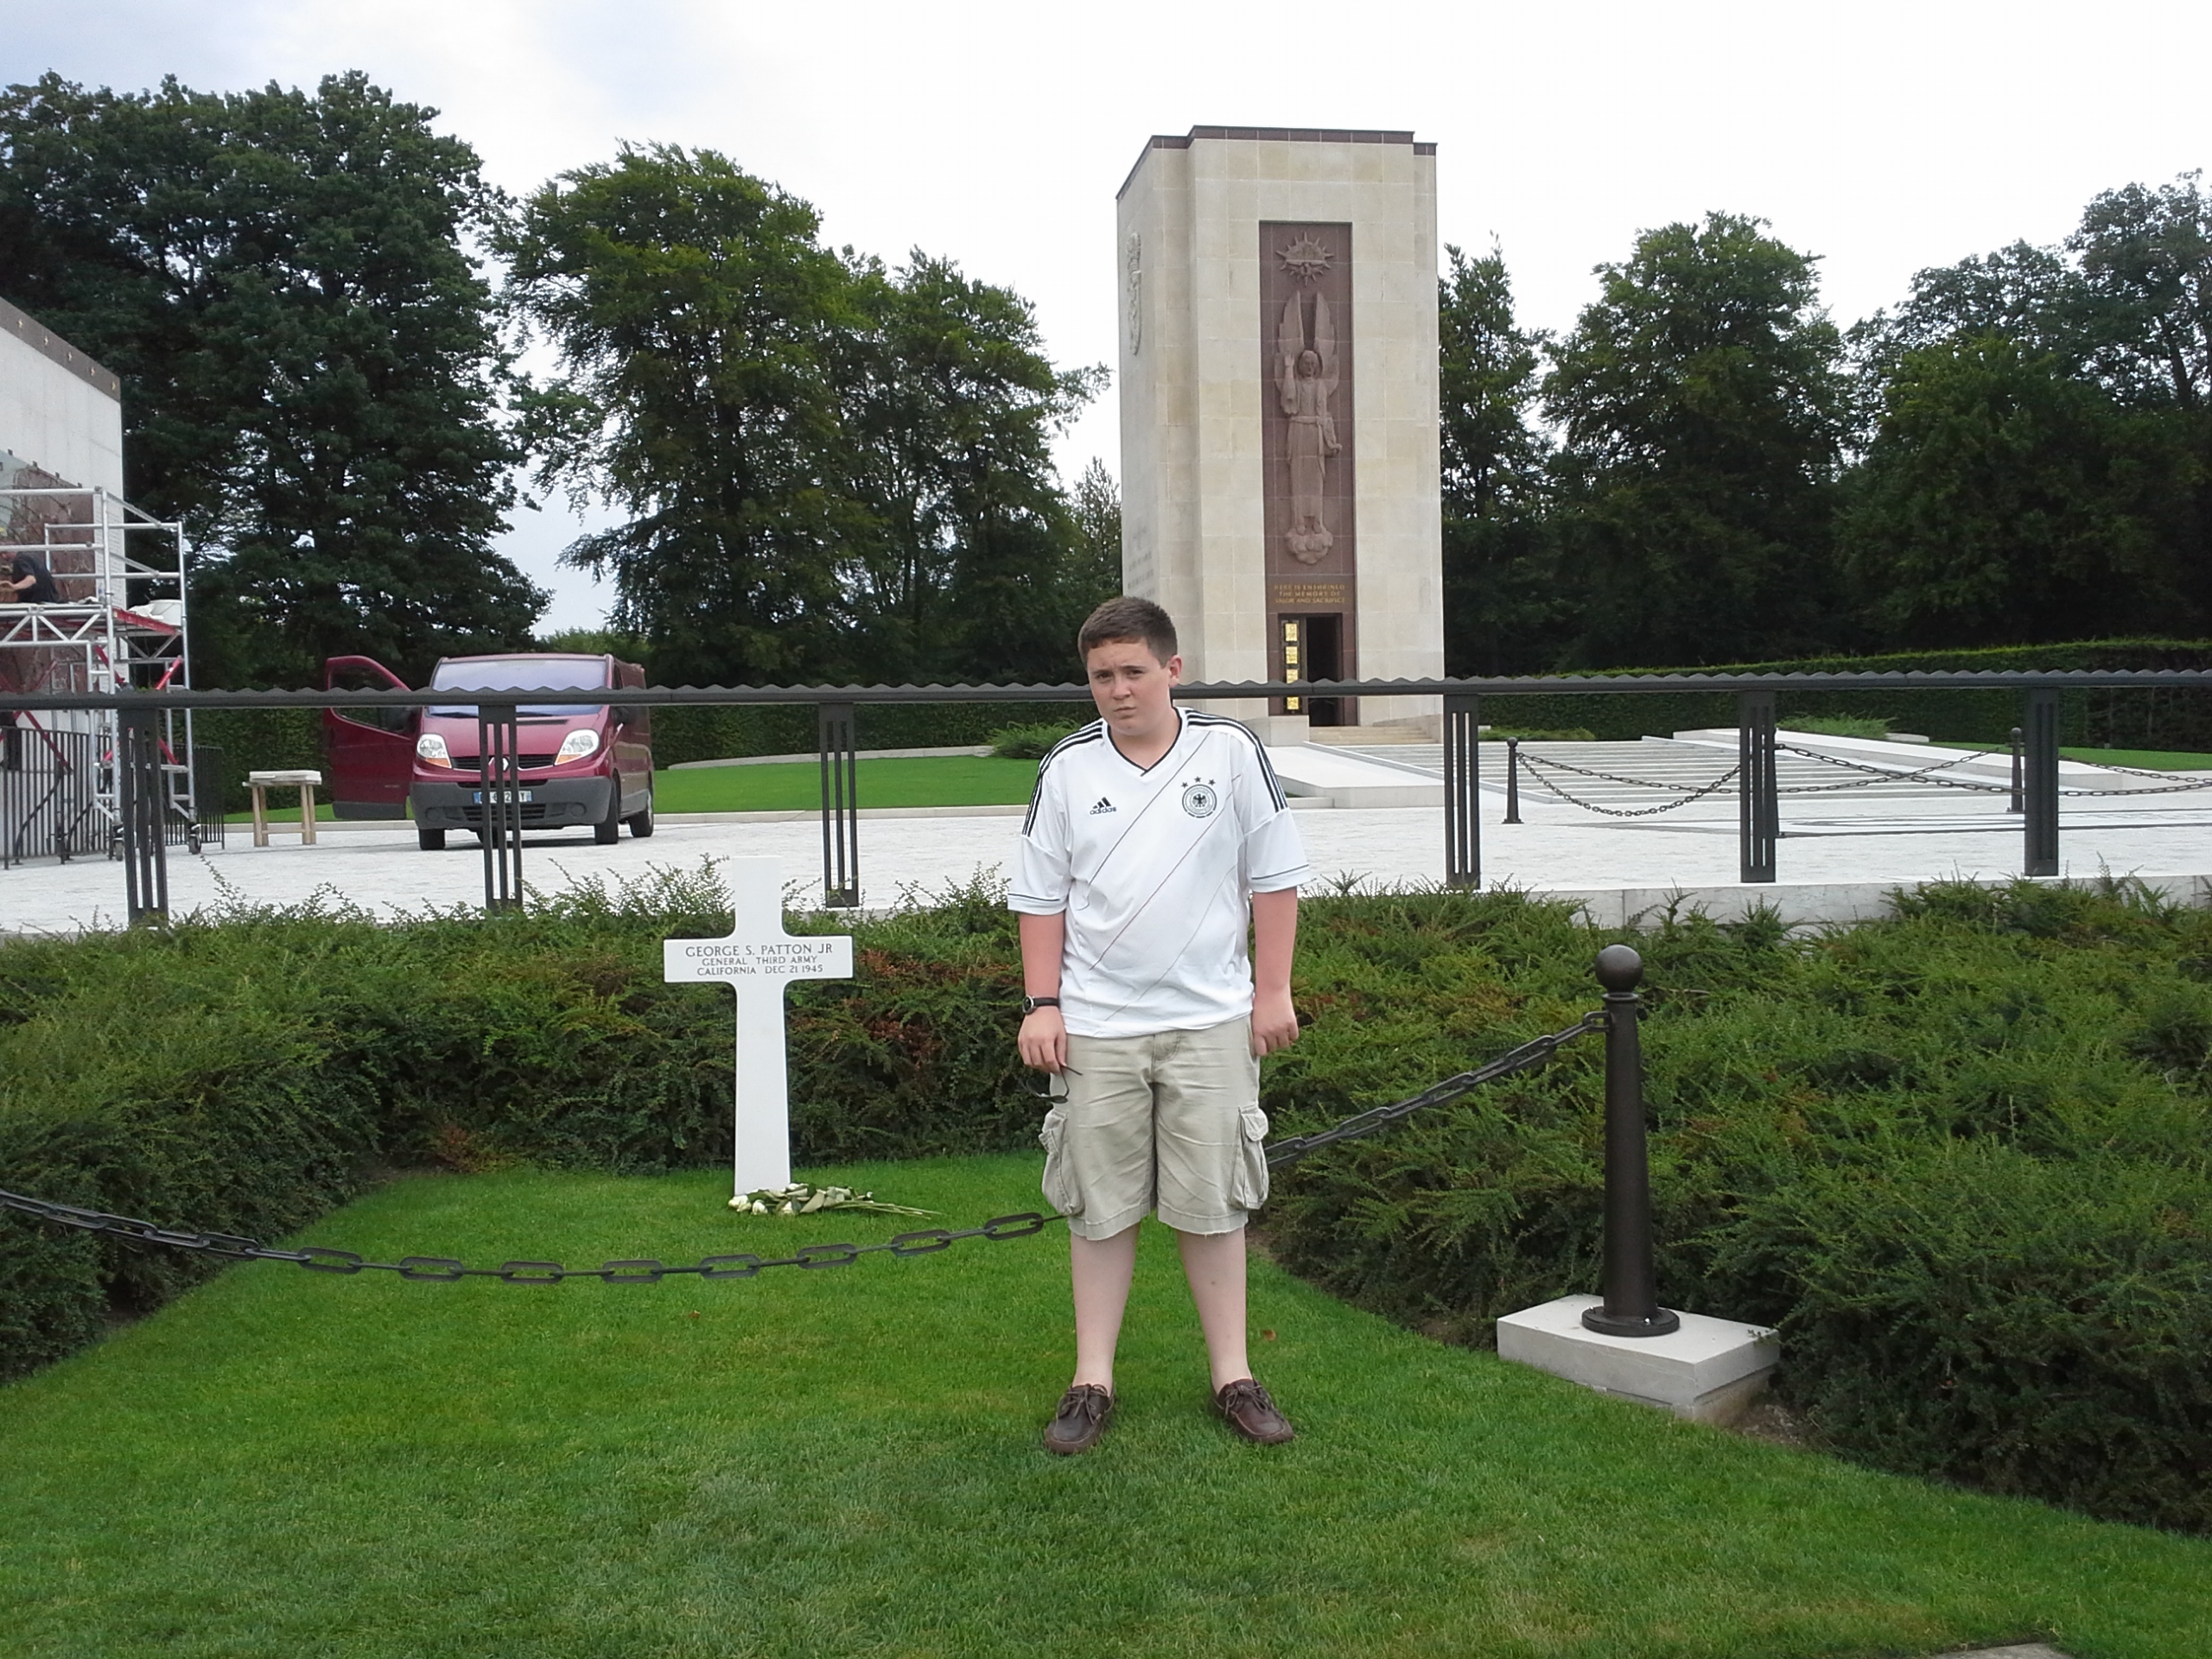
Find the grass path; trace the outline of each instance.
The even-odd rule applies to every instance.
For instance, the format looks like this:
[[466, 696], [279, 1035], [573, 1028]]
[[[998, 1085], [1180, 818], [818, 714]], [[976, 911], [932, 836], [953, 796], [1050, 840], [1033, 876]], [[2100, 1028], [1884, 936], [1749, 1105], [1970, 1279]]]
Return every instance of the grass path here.
[[[1273, 1452], [1236, 1443], [1210, 1418], [1196, 1325], [1164, 1235], [1148, 1227], [1119, 1378], [1122, 1415], [1098, 1452], [1058, 1461], [1035, 1439], [1070, 1363], [1062, 1236], [966, 1244], [941, 1255], [720, 1283], [530, 1287], [321, 1277], [276, 1263], [240, 1267], [87, 1352], [0, 1393], [0, 1655], [112, 1659], [763, 1655], [1478, 1655], [1532, 1659], [1783, 1659], [1930, 1653], [1970, 1643], [2051, 1639], [2079, 1659], [2202, 1659], [2212, 1546], [1895, 1479], [1696, 1427], [1392, 1327], [1255, 1263], [1256, 1359], [1303, 1436]], [[893, 1217], [738, 1218], [713, 1172], [653, 1179], [520, 1173], [397, 1181], [314, 1228], [310, 1239], [376, 1255], [667, 1259], [899, 1231]], [[1036, 1205], [1033, 1159], [1000, 1157], [819, 1172], [940, 1211], [956, 1225]]]

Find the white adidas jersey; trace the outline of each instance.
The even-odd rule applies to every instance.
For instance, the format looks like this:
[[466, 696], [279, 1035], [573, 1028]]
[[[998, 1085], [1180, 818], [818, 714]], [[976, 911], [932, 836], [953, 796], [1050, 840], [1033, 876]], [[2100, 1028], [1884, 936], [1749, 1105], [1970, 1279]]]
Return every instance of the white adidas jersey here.
[[1249, 893], [1295, 888], [1312, 878], [1297, 828], [1262, 745], [1247, 727], [1224, 717], [1180, 709], [1181, 731], [1169, 752], [1150, 769], [1137, 767], [1117, 749], [1102, 720], [1080, 729], [1047, 753], [1024, 825], [1008, 903], [1017, 912], [1066, 915], [1066, 939], [1059, 995], [1067, 1029], [1078, 1036], [1110, 1037], [1210, 1027], [1250, 1014], [1254, 990], [1247, 947]]

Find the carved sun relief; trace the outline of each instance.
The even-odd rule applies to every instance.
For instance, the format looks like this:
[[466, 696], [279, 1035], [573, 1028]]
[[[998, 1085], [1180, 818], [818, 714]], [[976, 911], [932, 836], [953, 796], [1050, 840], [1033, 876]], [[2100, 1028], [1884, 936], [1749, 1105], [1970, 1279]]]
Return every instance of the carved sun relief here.
[[1301, 285], [1312, 284], [1332, 267], [1333, 252], [1309, 233], [1300, 237], [1280, 252], [1283, 268]]

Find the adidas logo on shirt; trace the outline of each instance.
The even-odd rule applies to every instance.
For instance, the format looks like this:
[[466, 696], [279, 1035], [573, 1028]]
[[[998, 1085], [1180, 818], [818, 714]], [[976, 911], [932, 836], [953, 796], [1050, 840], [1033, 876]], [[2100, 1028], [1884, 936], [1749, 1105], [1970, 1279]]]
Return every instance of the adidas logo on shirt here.
[[1103, 797], [1090, 810], [1090, 816], [1115, 813], [1116, 810], [1109, 799]]

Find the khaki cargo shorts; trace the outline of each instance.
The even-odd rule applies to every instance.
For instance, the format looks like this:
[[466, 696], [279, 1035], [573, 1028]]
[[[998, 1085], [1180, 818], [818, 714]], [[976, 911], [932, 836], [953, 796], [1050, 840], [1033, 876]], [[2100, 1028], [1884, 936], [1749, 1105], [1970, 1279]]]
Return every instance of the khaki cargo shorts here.
[[1047, 1154], [1042, 1190], [1077, 1236], [1096, 1240], [1114, 1236], [1152, 1213], [1176, 1230], [1203, 1235], [1235, 1231], [1266, 1201], [1270, 1188], [1263, 1145], [1268, 1122], [1258, 1103], [1260, 1062], [1251, 1052], [1249, 1019], [1243, 1018], [1212, 1027], [1122, 1038], [1068, 1037], [1069, 1071], [1061, 1077], [1068, 1095], [1048, 1111], [1039, 1136]]

